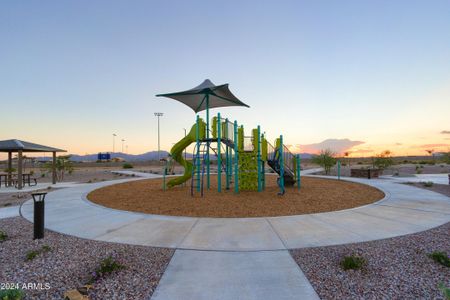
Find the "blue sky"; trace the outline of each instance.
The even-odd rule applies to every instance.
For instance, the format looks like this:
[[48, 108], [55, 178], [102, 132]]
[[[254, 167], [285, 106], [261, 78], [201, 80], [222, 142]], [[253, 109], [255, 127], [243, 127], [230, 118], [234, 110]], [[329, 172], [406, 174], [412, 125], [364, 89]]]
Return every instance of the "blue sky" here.
[[0, 3], [0, 107], [2, 123], [0, 139], [18, 138], [64, 148], [80, 154], [112, 150], [112, 132], [125, 139], [130, 153], [139, 153], [157, 148], [155, 111], [163, 111], [161, 146], [166, 149], [183, 136], [183, 128], [190, 128], [196, 116], [189, 108], [177, 102], [154, 97], [158, 93], [181, 91], [197, 85], [207, 78], [218, 84], [229, 83], [232, 91], [252, 108], [226, 108], [211, 111], [241, 122], [249, 129], [259, 124], [272, 139], [282, 133], [287, 143], [305, 148], [328, 139], [346, 139], [363, 142], [352, 148], [356, 153], [389, 149], [398, 154], [422, 154], [424, 147], [448, 148], [450, 135], [439, 133], [450, 128], [450, 1], [159, 1], [9, 1]]

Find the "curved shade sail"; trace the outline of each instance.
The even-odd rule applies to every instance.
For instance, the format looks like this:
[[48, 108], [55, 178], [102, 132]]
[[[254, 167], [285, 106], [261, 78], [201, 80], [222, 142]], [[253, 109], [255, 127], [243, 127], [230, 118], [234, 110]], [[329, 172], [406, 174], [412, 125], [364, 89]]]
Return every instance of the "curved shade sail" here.
[[[250, 107], [241, 101], [235, 96], [232, 93], [229, 89], [227, 84], [216, 86], [208, 79], [207, 79], [198, 86], [188, 90], [174, 93], [161, 94], [155, 95], [158, 97], [167, 97], [178, 101], [188, 106], [196, 112], [196, 113], [211, 108], [234, 106], [241, 106]], [[206, 99], [208, 94], [208, 100]]]

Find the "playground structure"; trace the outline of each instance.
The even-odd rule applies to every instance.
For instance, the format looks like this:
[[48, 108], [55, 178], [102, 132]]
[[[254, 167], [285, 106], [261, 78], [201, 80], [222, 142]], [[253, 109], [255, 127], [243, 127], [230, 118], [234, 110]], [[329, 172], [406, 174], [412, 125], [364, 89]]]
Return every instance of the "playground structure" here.
[[[166, 184], [165, 177], [163, 184], [164, 189], [173, 187], [190, 181], [190, 191], [192, 196], [196, 193], [204, 194], [204, 190], [211, 188], [211, 167], [213, 161], [217, 161], [217, 190], [221, 193], [223, 185], [227, 191], [233, 186], [235, 194], [241, 190], [262, 192], [265, 187], [266, 165], [279, 175], [277, 180], [281, 195], [285, 194], [285, 186], [301, 185], [300, 170], [300, 156], [292, 154], [284, 144], [282, 135], [276, 139], [274, 145], [270, 144], [261, 132], [260, 126], [252, 130], [250, 136], [245, 136], [244, 127], [236, 121], [232, 122], [227, 118], [222, 118], [220, 112], [213, 119], [210, 127], [209, 112], [211, 97], [216, 97], [216, 101], [212, 107], [232, 106], [248, 106], [235, 97], [228, 89], [228, 85], [216, 86], [206, 79], [199, 87], [183, 92], [158, 95], [173, 98], [191, 107], [196, 112], [206, 109], [206, 122], [197, 114], [196, 122], [191, 128], [188, 134], [172, 147], [164, 171], [165, 175], [171, 172], [176, 160], [184, 169], [184, 175], [172, 179]], [[183, 151], [195, 142], [192, 162], [186, 160], [183, 156]], [[222, 175], [225, 175], [225, 182], [222, 182]]]

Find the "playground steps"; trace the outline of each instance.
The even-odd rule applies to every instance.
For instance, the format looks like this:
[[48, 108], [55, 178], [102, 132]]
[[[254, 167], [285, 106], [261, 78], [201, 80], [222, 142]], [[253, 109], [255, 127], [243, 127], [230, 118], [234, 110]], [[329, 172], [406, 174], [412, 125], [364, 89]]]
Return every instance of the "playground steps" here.
[[[283, 158], [284, 184], [287, 186], [291, 186], [296, 183], [294, 169], [292, 163], [292, 158], [295, 156], [285, 147], [283, 147]], [[280, 176], [281, 171], [280, 158], [281, 156], [279, 147], [273, 147], [269, 142], [268, 144], [269, 152], [267, 160], [268, 165]]]

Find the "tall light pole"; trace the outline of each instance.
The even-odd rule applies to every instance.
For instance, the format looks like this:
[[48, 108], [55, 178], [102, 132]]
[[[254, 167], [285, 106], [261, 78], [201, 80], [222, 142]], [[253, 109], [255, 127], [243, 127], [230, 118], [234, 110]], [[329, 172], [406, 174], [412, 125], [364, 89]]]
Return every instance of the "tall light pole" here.
[[122, 141], [122, 153], [124, 153], [124, 145], [125, 139], [120, 140]]
[[115, 150], [115, 139], [116, 135], [117, 134], [113, 133], [113, 151], [112, 151], [114, 154]]
[[160, 161], [160, 117], [164, 115], [163, 114], [162, 112], [156, 112], [153, 114], [157, 117], [158, 121], [158, 161]]

